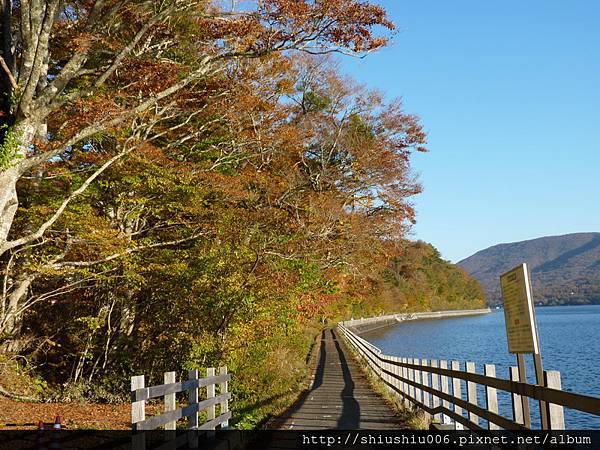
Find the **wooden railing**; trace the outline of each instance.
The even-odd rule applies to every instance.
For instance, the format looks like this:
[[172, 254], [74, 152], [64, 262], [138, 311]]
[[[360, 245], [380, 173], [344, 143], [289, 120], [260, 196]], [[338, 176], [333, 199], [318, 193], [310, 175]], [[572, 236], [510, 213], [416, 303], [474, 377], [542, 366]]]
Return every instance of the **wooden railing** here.
[[[370, 368], [392, 393], [397, 396], [407, 405], [412, 404], [424, 410], [431, 418], [442, 423], [451, 422], [456, 429], [466, 428], [471, 430], [484, 429], [481, 421], [487, 421], [487, 429], [526, 430], [524, 413], [529, 414], [529, 399], [538, 401], [542, 410], [540, 415], [547, 418], [547, 428], [554, 430], [565, 429], [563, 407], [595, 415], [600, 415], [600, 398], [562, 391], [559, 371], [545, 371], [546, 387], [520, 382], [516, 366], [510, 368], [511, 380], [497, 378], [495, 364], [484, 364], [484, 374], [476, 373], [475, 364], [471, 362], [465, 363], [465, 370], [461, 369], [462, 364], [457, 361], [444, 361], [396, 357], [383, 354], [377, 347], [365, 340], [348, 328], [344, 323], [340, 323], [337, 328], [350, 347], [364, 360]], [[498, 390], [509, 393], [512, 407], [512, 418], [505, 417], [499, 413]], [[485, 393], [483, 401], [477, 398], [478, 386], [482, 386]]]
[[[164, 372], [164, 384], [156, 386], [145, 387], [145, 375], [131, 377], [131, 423], [133, 431], [152, 430], [164, 425], [164, 430], [175, 430], [177, 420], [187, 418], [189, 428], [195, 430], [213, 430], [217, 427], [223, 429], [228, 427], [228, 422], [231, 417], [228, 401], [232, 397], [228, 390], [228, 383], [231, 379], [231, 375], [227, 373], [227, 367], [221, 367], [217, 376], [214, 368], [208, 368], [206, 378], [199, 378], [197, 370], [189, 370], [187, 380], [176, 382], [176, 372]], [[145, 414], [146, 400], [164, 397], [164, 412], [159, 415], [147, 418]], [[187, 405], [177, 409], [176, 394], [187, 393]], [[206, 410], [206, 422], [199, 424], [199, 413]], [[200, 388], [205, 388], [204, 395], [200, 395]], [[216, 395], [216, 385], [218, 385], [220, 394]], [[216, 406], [219, 405], [218, 416], [216, 414]]]

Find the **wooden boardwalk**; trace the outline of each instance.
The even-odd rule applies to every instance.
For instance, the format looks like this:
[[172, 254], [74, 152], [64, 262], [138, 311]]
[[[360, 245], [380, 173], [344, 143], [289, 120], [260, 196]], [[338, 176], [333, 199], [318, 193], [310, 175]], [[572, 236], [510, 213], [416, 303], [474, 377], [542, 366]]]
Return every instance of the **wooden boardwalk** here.
[[338, 429], [397, 429], [406, 428], [380, 396], [373, 392], [366, 377], [352, 356], [344, 349], [334, 330], [329, 329], [322, 332], [318, 361], [311, 386], [287, 412], [271, 422], [270, 427], [278, 429], [299, 430]]

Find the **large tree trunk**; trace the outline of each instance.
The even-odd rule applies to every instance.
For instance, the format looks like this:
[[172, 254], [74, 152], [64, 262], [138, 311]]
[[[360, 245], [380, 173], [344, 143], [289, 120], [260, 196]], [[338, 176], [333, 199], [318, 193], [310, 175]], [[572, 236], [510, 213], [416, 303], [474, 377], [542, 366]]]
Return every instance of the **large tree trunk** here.
[[[14, 148], [8, 151], [14, 152], [14, 157], [9, 166], [0, 172], [0, 250], [6, 242], [7, 242], [17, 208], [18, 208], [17, 183], [23, 172], [21, 164], [27, 155], [27, 152], [38, 130], [44, 129], [44, 126], [40, 124], [34, 124], [27, 121], [22, 121], [10, 129], [10, 140], [14, 142]], [[4, 144], [7, 144], [6, 138]]]
[[[8, 129], [13, 125], [13, 118], [11, 108], [11, 99], [13, 92], [13, 88], [10, 77], [14, 69], [13, 64], [11, 26], [11, 0], [0, 0], [2, 23], [0, 29], [0, 53], [4, 63], [0, 69], [0, 144], [4, 150]], [[16, 185], [19, 175], [18, 171], [15, 166], [11, 168], [0, 172], [0, 242], [4, 242], [10, 230], [11, 225], [18, 206], [18, 202], [16, 190]]]
[[[15, 147], [14, 151], [16, 156], [9, 167], [0, 172], [0, 250], [9, 239], [9, 236], [18, 206], [17, 183], [23, 172], [20, 162], [25, 159], [28, 149], [40, 127], [27, 121], [22, 121], [10, 130]], [[21, 309], [28, 296], [30, 286], [36, 277], [32, 274], [25, 271], [13, 277], [7, 296], [2, 298], [2, 307], [0, 313], [0, 335], [7, 339], [2, 345], [3, 349], [10, 351], [19, 351], [19, 337], [21, 332], [23, 312]], [[9, 277], [8, 272], [4, 276]]]
[[20, 276], [15, 282], [15, 286], [6, 299], [3, 299], [2, 312], [0, 315], [0, 335], [5, 340], [0, 347], [0, 350], [6, 350], [12, 352], [16, 352], [20, 350], [19, 342], [19, 338], [23, 321], [22, 318], [24, 311], [20, 311], [26, 299], [31, 285], [35, 278], [32, 274]]
[[11, 100], [13, 88], [9, 73], [5, 72], [7, 68], [10, 73], [14, 73], [14, 67], [12, 50], [11, 9], [12, 9], [11, 0], [0, 0], [2, 23], [0, 27], [0, 49], [1, 55], [4, 61], [4, 65], [0, 71], [0, 127], [0, 142], [4, 142], [4, 138], [6, 127], [12, 125], [11, 108]]
[[19, 174], [18, 168], [14, 166], [0, 173], [0, 246], [7, 241], [8, 235], [11, 229], [14, 217], [18, 207], [18, 201], [16, 185], [20, 175]]

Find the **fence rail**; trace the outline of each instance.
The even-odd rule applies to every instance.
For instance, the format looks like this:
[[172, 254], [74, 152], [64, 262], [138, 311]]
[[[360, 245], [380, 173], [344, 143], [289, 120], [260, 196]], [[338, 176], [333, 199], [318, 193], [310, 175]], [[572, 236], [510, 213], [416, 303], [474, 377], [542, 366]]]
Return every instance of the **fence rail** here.
[[[227, 428], [231, 414], [228, 403], [232, 395], [228, 391], [228, 383], [231, 379], [231, 375], [227, 373], [227, 367], [221, 367], [217, 376], [214, 368], [207, 368], [207, 377], [199, 378], [197, 370], [189, 370], [188, 379], [177, 382], [175, 372], [164, 372], [164, 384], [156, 386], [145, 387], [145, 375], [131, 377], [131, 423], [133, 431], [152, 430], [164, 425], [164, 430], [175, 430], [177, 420], [187, 418], [190, 429], [201, 430], [213, 430], [217, 427]], [[145, 414], [146, 400], [164, 397], [164, 412], [159, 415], [147, 418]], [[188, 405], [177, 409], [176, 394], [187, 393]], [[199, 424], [199, 413], [205, 410], [207, 419], [203, 424]], [[204, 399], [200, 400], [200, 388], [206, 388]], [[217, 404], [219, 408], [219, 415], [215, 416]], [[219, 386], [219, 395], [216, 395], [216, 386]]]
[[[529, 409], [529, 399], [538, 401], [548, 420], [548, 428], [555, 430], [564, 429], [564, 407], [600, 416], [600, 398], [562, 391], [559, 371], [544, 371], [546, 387], [520, 382], [516, 367], [510, 369], [511, 379], [497, 378], [495, 364], [484, 364], [484, 375], [476, 373], [474, 363], [468, 361], [465, 365], [465, 370], [461, 370], [461, 363], [457, 361], [444, 361], [396, 357], [383, 354], [377, 347], [362, 338], [346, 326], [347, 323], [340, 323], [337, 328], [349, 344], [393, 393], [406, 403], [418, 406], [440, 422], [453, 421], [455, 428], [483, 429], [481, 420], [487, 421], [487, 429], [528, 429], [525, 425]], [[513, 417], [508, 419], [500, 414], [498, 404], [498, 390], [510, 394]], [[477, 386], [483, 386], [484, 400], [481, 405], [477, 393]], [[467, 386], [464, 394], [462, 386]]]

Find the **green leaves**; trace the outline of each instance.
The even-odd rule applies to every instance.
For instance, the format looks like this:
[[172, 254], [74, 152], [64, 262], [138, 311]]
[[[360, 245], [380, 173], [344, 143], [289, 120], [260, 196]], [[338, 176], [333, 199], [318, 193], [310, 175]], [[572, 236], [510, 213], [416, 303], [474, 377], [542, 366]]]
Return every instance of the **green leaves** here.
[[89, 316], [80, 317], [76, 319], [75, 318], [75, 322], [81, 324], [87, 331], [94, 332], [100, 329], [104, 324], [104, 319], [106, 318], [100, 317]]

